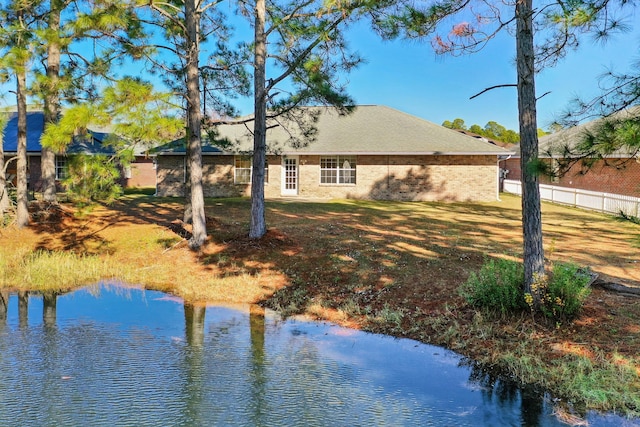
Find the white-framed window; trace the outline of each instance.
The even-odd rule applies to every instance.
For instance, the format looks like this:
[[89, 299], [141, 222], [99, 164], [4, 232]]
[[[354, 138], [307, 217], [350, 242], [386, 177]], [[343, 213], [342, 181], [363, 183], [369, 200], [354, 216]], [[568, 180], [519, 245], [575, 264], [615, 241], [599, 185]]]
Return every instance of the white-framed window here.
[[320, 158], [320, 184], [356, 184], [356, 156], [324, 156]]
[[64, 156], [55, 156], [55, 176], [56, 180], [62, 180], [66, 178], [67, 176], [67, 158]]
[[[234, 161], [234, 184], [250, 184], [252, 175], [252, 157], [248, 156], [235, 156]], [[265, 176], [264, 180], [265, 184], [268, 183], [269, 173], [268, 161], [269, 160], [265, 159], [265, 168], [264, 172]]]
[[251, 157], [245, 156], [235, 156], [234, 180], [235, 184], [251, 184], [251, 173], [252, 161]]

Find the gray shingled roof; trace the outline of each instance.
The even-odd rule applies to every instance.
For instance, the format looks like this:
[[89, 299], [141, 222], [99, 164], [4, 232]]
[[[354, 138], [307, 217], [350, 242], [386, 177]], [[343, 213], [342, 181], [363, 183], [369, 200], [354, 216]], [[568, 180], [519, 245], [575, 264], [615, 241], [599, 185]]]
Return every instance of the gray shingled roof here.
[[[593, 132], [599, 124], [606, 119], [598, 119], [586, 123], [571, 127], [555, 133], [543, 136], [539, 140], [539, 156], [548, 158], [550, 153], [552, 157], [561, 157], [565, 147], [573, 148], [585, 137], [588, 132]], [[638, 117], [640, 114], [640, 107], [634, 107], [615, 114], [609, 117], [615, 119], [621, 119], [633, 117]], [[625, 150], [620, 150], [606, 157], [614, 157], [625, 158], [630, 157], [629, 151]]]
[[[290, 134], [282, 127], [271, 128], [267, 133], [267, 143], [270, 151], [282, 154], [370, 154], [383, 155], [387, 154], [398, 155], [402, 154], [419, 155], [504, 155], [513, 154], [513, 150], [508, 150], [408, 114], [385, 106], [366, 105], [357, 107], [353, 113], [341, 116], [333, 109], [322, 107], [305, 107], [322, 111], [316, 125], [317, 131], [316, 140], [304, 147], [294, 148], [287, 144]], [[236, 144], [234, 151], [251, 151], [253, 144], [252, 136], [243, 125], [223, 125], [218, 128], [220, 138], [229, 140]]]

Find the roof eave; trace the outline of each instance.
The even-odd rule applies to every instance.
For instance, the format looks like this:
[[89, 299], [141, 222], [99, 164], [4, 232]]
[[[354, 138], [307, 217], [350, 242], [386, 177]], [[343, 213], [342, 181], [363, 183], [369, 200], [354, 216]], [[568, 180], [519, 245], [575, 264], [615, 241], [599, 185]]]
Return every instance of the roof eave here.
[[406, 155], [442, 155], [446, 156], [463, 155], [488, 155], [492, 156], [509, 155], [515, 154], [515, 152], [458, 152], [436, 151], [412, 152], [377, 152], [355, 151], [351, 152], [345, 151], [328, 151], [306, 152], [287, 151], [280, 153], [284, 155]]
[[[302, 152], [298, 151], [283, 151], [278, 153], [268, 152], [267, 155], [373, 155], [432, 155], [430, 156], [439, 155], [449, 156], [460, 155], [506, 156], [513, 156], [517, 154], [514, 152], [445, 152], [437, 151], [415, 152], [366, 152], [356, 151], [352, 152], [342, 151], [318, 151], [310, 152], [306, 151]], [[222, 152], [203, 152], [202, 156], [219, 155], [241, 155], [247, 152], [237, 151], [239, 152], [220, 151]], [[160, 156], [175, 155], [185, 155], [185, 152], [159, 152], [154, 154]]]

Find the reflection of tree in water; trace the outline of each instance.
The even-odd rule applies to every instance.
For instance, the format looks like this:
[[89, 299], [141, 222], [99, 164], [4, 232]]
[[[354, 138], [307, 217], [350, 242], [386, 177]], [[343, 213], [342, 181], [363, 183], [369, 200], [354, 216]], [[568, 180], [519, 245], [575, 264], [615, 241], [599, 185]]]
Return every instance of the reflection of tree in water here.
[[57, 317], [57, 300], [58, 294], [53, 292], [47, 292], [43, 294], [43, 322], [46, 327], [55, 326]]
[[5, 321], [6, 321], [8, 312], [9, 297], [9, 293], [10, 292], [2, 290], [4, 291], [0, 291], [0, 320]]
[[28, 325], [28, 308], [29, 296], [28, 292], [24, 291], [18, 291], [18, 305], [19, 325], [22, 327]]
[[515, 381], [508, 379], [503, 373], [493, 369], [486, 369], [474, 363], [470, 363], [471, 372], [469, 379], [470, 383], [479, 384], [484, 400], [491, 402], [495, 401], [500, 409], [509, 406], [521, 408], [521, 414], [522, 426], [539, 426], [544, 409], [544, 393], [532, 387], [526, 387], [522, 386]]
[[265, 366], [265, 309], [256, 305], [250, 307], [249, 318], [251, 346], [251, 398], [250, 403], [254, 409], [251, 412], [251, 425], [262, 425], [269, 415], [268, 406], [266, 399], [267, 390], [266, 386], [267, 380], [267, 376]]
[[[54, 292], [48, 292], [43, 294], [43, 323], [46, 327], [51, 326], [55, 326], [57, 315], [57, 298], [59, 294]], [[17, 295], [18, 303], [18, 317], [20, 326], [27, 326], [28, 322], [28, 310], [30, 293], [26, 291], [18, 291]], [[0, 320], [6, 321], [8, 314], [10, 295], [8, 291], [4, 290], [0, 292]]]
[[188, 345], [194, 348], [202, 347], [204, 340], [204, 330], [206, 310], [206, 306], [189, 304], [185, 303], [184, 306], [185, 330], [185, 337]]
[[204, 399], [203, 380], [204, 371], [203, 352], [203, 346], [205, 333], [204, 329], [206, 313], [206, 306], [189, 304], [184, 303], [185, 337], [187, 345], [184, 350], [186, 379], [184, 395], [186, 399], [185, 420], [188, 425], [203, 425], [204, 419], [207, 415], [202, 408], [202, 403]]

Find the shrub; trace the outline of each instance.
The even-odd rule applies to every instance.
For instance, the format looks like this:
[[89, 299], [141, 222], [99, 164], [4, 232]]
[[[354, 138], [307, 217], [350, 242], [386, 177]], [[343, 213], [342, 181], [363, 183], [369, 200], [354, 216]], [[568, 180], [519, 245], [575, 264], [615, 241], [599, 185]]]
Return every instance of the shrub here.
[[586, 298], [590, 293], [590, 289], [589, 285], [592, 279], [591, 273], [588, 269], [584, 269], [574, 264], [566, 263], [555, 263], [549, 278], [541, 290], [540, 310], [544, 316], [555, 321], [567, 320], [576, 316], [580, 311]]
[[538, 310], [545, 317], [556, 322], [572, 319], [579, 313], [585, 300], [590, 293], [589, 285], [592, 278], [590, 271], [568, 263], [555, 263], [548, 277], [535, 282], [537, 289], [540, 294], [540, 305], [534, 308], [532, 295], [523, 293], [524, 269], [521, 263], [502, 259], [486, 261], [478, 273], [472, 273], [466, 283], [460, 287], [459, 292], [470, 304], [476, 307], [503, 314], [519, 312], [527, 308]]
[[504, 314], [521, 310], [526, 308], [522, 287], [524, 276], [524, 270], [522, 264], [517, 262], [503, 259], [491, 260], [485, 262], [478, 273], [472, 273], [466, 283], [461, 286], [460, 293], [472, 306]]

